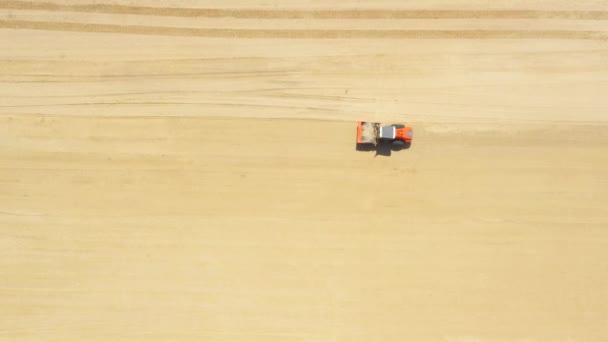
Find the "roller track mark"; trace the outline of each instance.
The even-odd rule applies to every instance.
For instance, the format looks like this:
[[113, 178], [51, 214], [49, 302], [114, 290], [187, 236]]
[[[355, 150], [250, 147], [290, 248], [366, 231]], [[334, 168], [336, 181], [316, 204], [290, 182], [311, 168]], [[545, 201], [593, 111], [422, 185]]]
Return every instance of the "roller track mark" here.
[[18, 20], [1, 20], [0, 29], [23, 29], [55, 31], [150, 35], [220, 38], [309, 39], [531, 39], [608, 40], [608, 32], [592, 31], [538, 30], [313, 30], [302, 30], [298, 29], [288, 30], [258, 29], [223, 29], [147, 26], [93, 24], [62, 22], [22, 21]]
[[0, 9], [49, 11], [50, 12], [75, 12], [140, 15], [167, 17], [235, 18], [248, 19], [460, 19], [567, 19], [590, 20], [608, 20], [608, 11], [553, 11], [531, 10], [399, 10], [377, 9], [362, 10], [358, 9], [335, 10], [329, 9], [310, 10], [298, 9], [251, 9], [211, 8], [191, 8], [132, 6], [109, 4], [60, 4], [49, 2], [19, 1], [0, 1]]

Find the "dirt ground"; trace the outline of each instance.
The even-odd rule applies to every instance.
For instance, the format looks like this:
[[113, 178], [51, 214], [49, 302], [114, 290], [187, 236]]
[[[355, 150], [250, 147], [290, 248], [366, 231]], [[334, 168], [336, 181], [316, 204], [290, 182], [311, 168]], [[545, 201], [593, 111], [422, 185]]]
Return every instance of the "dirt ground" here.
[[[608, 335], [608, 6], [596, 1], [496, 1], [488, 8], [488, 1], [344, 1], [338, 6], [315, 1], [175, 1], [172, 8], [155, 9], [156, 1], [56, 1], [52, 3], [0, 1], [0, 303], [0, 341], [606, 341]], [[413, 146], [388, 157], [355, 150], [356, 120], [411, 124], [415, 129]]]

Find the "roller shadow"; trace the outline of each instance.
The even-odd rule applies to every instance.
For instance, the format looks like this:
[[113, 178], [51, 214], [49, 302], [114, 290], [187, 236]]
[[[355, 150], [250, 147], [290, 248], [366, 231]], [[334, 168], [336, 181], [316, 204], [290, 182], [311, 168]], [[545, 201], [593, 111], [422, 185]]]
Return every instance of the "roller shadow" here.
[[374, 146], [373, 144], [356, 144], [356, 151], [369, 152], [374, 151], [376, 156], [384, 156], [388, 157], [392, 155], [392, 151], [398, 151], [411, 148], [411, 143], [405, 143], [404, 145], [398, 146], [393, 145], [390, 141], [381, 141], [380, 143]]

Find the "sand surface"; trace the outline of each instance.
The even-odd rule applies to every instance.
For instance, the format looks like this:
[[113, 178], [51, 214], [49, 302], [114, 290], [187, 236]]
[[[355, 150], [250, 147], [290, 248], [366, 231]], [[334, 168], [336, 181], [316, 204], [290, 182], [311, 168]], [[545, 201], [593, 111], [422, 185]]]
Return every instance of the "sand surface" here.
[[[48, 2], [0, 1], [0, 341], [604, 341], [608, 339], [608, 9], [601, 1], [379, 1], [364, 3], [348, 0], [336, 5], [318, 1], [173, 1], [172, 8], [156, 9], [157, 1], [90, 0]], [[410, 124], [416, 132], [412, 147], [387, 157], [355, 151], [356, 120]]]

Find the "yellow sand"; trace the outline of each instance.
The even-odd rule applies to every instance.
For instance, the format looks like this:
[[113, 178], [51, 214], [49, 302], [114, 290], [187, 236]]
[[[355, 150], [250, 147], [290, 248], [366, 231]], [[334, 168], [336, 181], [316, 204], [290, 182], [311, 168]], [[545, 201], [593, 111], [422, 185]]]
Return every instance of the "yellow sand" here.
[[[56, 0], [53, 4], [7, 1], [0, 3], [0, 301], [0, 341], [604, 341], [608, 339], [608, 58], [605, 36], [608, 32], [608, 8], [599, 1], [492, 2], [482, 1], [345, 1], [336, 6], [325, 2], [175, 1], [165, 10], [149, 9], [159, 1], [90, 1], [102, 6], [83, 6], [81, 1]], [[385, 157], [355, 150], [355, 129], [357, 120], [410, 124], [416, 132], [412, 147]]]

